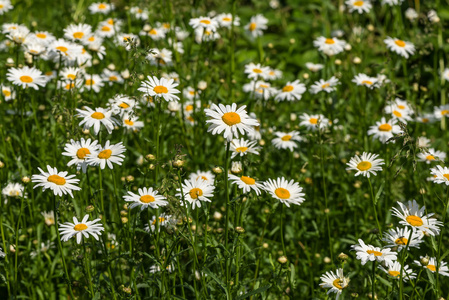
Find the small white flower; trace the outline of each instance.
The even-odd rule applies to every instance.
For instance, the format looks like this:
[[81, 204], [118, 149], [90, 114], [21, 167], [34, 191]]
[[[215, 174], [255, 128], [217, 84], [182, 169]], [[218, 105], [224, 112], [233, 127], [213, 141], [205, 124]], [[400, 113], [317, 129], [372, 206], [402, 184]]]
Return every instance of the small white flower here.
[[68, 222], [59, 225], [59, 230], [62, 236], [60, 241], [67, 241], [74, 236], [76, 236], [77, 243], [80, 244], [83, 236], [88, 239], [90, 234], [98, 241], [102, 231], [104, 231], [102, 224], [95, 224], [100, 221], [100, 219], [96, 219], [92, 221], [88, 221], [89, 216], [90, 215], [86, 214], [80, 223], [77, 218], [73, 216], [73, 223]]
[[73, 198], [72, 190], [78, 191], [82, 189], [74, 184], [79, 183], [79, 179], [74, 178], [76, 175], [71, 175], [67, 176], [68, 172], [58, 172], [58, 170], [47, 165], [48, 172], [44, 172], [42, 169], [38, 168], [41, 174], [37, 174], [33, 175], [31, 179], [33, 183], [38, 183], [32, 188], [36, 188], [42, 186], [44, 192], [46, 189], [50, 189], [55, 193], [53, 194], [61, 196], [64, 194], [69, 194]]

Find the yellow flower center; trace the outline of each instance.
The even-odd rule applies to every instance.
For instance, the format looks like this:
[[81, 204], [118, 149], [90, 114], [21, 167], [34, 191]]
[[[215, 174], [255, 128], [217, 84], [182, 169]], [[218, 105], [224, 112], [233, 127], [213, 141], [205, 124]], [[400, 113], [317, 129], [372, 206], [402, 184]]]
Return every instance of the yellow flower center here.
[[68, 50], [68, 48], [63, 46], [60, 46], [56, 47], [56, 49], [62, 52], [66, 53]]
[[386, 123], [381, 125], [378, 128], [379, 132], [380, 131], [388, 132], [392, 130], [392, 126], [389, 124]]
[[133, 126], [134, 124], [134, 122], [128, 119], [126, 119], [125, 118], [124, 123], [130, 126]]
[[368, 161], [363, 161], [359, 163], [358, 162], [357, 169], [359, 169], [361, 171], [365, 171], [369, 170], [372, 166], [372, 164]]
[[118, 80], [117, 76], [110, 76], [109, 79], [109, 81], [117, 81]]
[[154, 87], [153, 91], [158, 94], [167, 93], [168, 93], [168, 89], [164, 86], [158, 86]]
[[328, 88], [330, 85], [330, 83], [326, 83], [322, 85], [321, 88], [324, 89]]
[[123, 102], [118, 106], [121, 108], [125, 109], [130, 107], [130, 105], [124, 102]]
[[400, 109], [404, 109], [407, 108], [403, 105], [398, 105], [397, 107]]
[[112, 153], [113, 152], [109, 149], [106, 149], [102, 151], [98, 154], [98, 158], [103, 159], [107, 159], [111, 157]]
[[366, 80], [365, 80], [361, 82], [363, 83], [361, 84], [372, 85], [373, 83], [373, 82]]
[[325, 40], [325, 43], [328, 44], [333, 44], [336, 42], [331, 38], [330, 40], [329, 38]]
[[[165, 218], [163, 217], [159, 217], [159, 223], [161, 223], [165, 221]], [[152, 223], [152, 225], [155, 225], [156, 223], [156, 218]]]
[[58, 185], [65, 185], [66, 181], [64, 178], [58, 175], [50, 175], [47, 179], [48, 182], [50, 182], [54, 183]]
[[68, 90], [69, 90], [75, 87], [75, 84], [73, 83], [68, 83], [67, 85], [66, 83], [65, 89]]
[[393, 277], [397, 277], [401, 274], [400, 273], [399, 271], [392, 270], [388, 272], [389, 275]]
[[445, 115], [449, 113], [449, 110], [442, 110], [441, 113], [441, 115]]
[[105, 27], [104, 25], [101, 29], [101, 31], [109, 32], [111, 29], [110, 27], [105, 25]]
[[11, 92], [8, 90], [2, 90], [2, 94], [3, 93], [5, 97], [7, 97], [11, 96]]
[[37, 33], [36, 36], [37, 37], [41, 39], [44, 39], [48, 36], [46, 34], [42, 33]]
[[98, 9], [106, 9], [106, 5], [103, 3], [101, 3], [98, 5]]
[[422, 122], [424, 123], [428, 123], [429, 121], [429, 119], [427, 118], [422, 118]]
[[411, 215], [406, 217], [406, 221], [411, 225], [414, 226], [418, 226], [418, 227], [423, 225], [423, 222], [421, 218], [417, 216], [413, 215]]
[[197, 199], [198, 197], [203, 195], [203, 191], [201, 189], [197, 188], [192, 188], [194, 189], [191, 189], [189, 193], [191, 198], [193, 199]]
[[434, 272], [436, 271], [436, 266], [434, 265], [427, 265], [426, 267], [430, 270]]
[[249, 29], [250, 31], [254, 31], [255, 30], [257, 26], [256, 23], [252, 22], [254, 23], [252, 23], [249, 25]]
[[149, 32], [149, 34], [154, 35], [158, 34], [156, 33], [158, 32], [154, 29], [151, 29]]
[[84, 34], [83, 32], [75, 32], [74, 34], [73, 32], [73, 36], [75, 39], [79, 39], [83, 38]]
[[74, 230], [78, 231], [82, 231], [87, 229], [88, 228], [87, 225], [83, 224], [78, 224], [74, 226]]
[[248, 147], [239, 147], [234, 151], [242, 153], [247, 151], [248, 149]]
[[448, 181], [449, 179], [449, 174], [443, 174], [443, 178], [444, 176]]
[[344, 288], [340, 285], [342, 284], [342, 280], [339, 278], [338, 278], [334, 280], [332, 284], [333, 284], [333, 286], [340, 290], [341, 290]]
[[396, 117], [402, 117], [402, 114], [396, 110], [394, 110], [393, 113]]
[[143, 195], [145, 196], [141, 196], [140, 199], [141, 202], [146, 203], [154, 202], [155, 200], [155, 198], [153, 196], [149, 195]]
[[373, 254], [375, 256], [382, 256], [382, 252], [377, 251], [373, 250], [367, 250], [368, 255], [369, 254]]
[[427, 158], [425, 159], [430, 160], [435, 160], [435, 157], [433, 155], [429, 155], [425, 157]]
[[245, 184], [250, 185], [254, 185], [255, 183], [255, 179], [254, 179], [250, 177], [245, 176], [241, 176], [240, 180], [241, 178], [241, 182], [242, 180]]
[[95, 84], [95, 81], [91, 79], [87, 79], [85, 82], [85, 85], [87, 85], [91, 86]]
[[404, 41], [400, 40], [396, 40], [395, 43], [397, 46], [401, 47], [405, 47], [406, 45]]
[[68, 74], [70, 75], [67, 75], [67, 79], [68, 78], [71, 80], [75, 80], [76, 79], [76, 75], [72, 74]]
[[354, 6], [359, 7], [363, 6], [364, 2], [365, 1], [357, 1], [353, 3]]
[[230, 22], [231, 20], [231, 18], [225, 17], [221, 19], [226, 22]]
[[281, 199], [289, 199], [290, 197], [290, 193], [287, 189], [281, 188], [277, 188], [275, 191], [276, 196], [280, 198]]
[[287, 85], [283, 87], [282, 91], [285, 92], [289, 92], [293, 91], [294, 87], [291, 85]]
[[208, 20], [202, 20], [199, 22], [207, 25], [209, 25], [211, 22]]
[[77, 150], [76, 156], [80, 159], [85, 159], [86, 155], [87, 155], [91, 153], [88, 148], [81, 148]]
[[232, 126], [241, 123], [241, 119], [239, 115], [240, 114], [238, 114], [234, 112], [226, 112], [222, 117], [223, 122], [229, 126]]
[[395, 240], [395, 244], [402, 245], [407, 245], [408, 239], [404, 237], [399, 237], [399, 238]]
[[256, 68], [252, 70], [254, 71], [253, 72], [258, 74], [262, 73], [262, 70], [257, 68]]
[[89, 38], [88, 39], [89, 42], [92, 42], [96, 39], [94, 38], [96, 37], [92, 36]]
[[280, 139], [283, 141], [290, 141], [292, 137], [291, 135], [285, 135]]
[[25, 76], [21, 76], [20, 79], [22, 82], [29, 83], [33, 82], [33, 81], [32, 77], [24, 75]]
[[107, 22], [108, 24], [113, 25], [114, 24], [114, 20], [112, 19], [108, 19]]
[[186, 111], [192, 111], [193, 109], [193, 105], [187, 105], [185, 108]]
[[100, 119], [98, 120], [103, 119], [105, 118], [105, 115], [103, 113], [99, 112], [95, 112], [90, 116], [95, 119]]
[[317, 125], [318, 119], [316, 118], [310, 118], [309, 121], [310, 123], [315, 125], [316, 123]]

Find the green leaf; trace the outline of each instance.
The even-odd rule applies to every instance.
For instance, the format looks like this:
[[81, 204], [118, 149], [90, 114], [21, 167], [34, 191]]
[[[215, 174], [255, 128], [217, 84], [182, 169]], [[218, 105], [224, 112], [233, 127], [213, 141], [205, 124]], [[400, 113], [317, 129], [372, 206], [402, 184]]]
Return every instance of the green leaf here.
[[254, 290], [249, 292], [236, 298], [236, 300], [240, 300], [257, 294], [262, 293], [271, 288], [271, 285], [266, 285]]
[[228, 292], [222, 281], [218, 279], [215, 275], [206, 268], [204, 269], [203, 269], [205, 273], [217, 283], [220, 288], [226, 295], [228, 298]]
[[379, 199], [384, 187], [385, 181], [381, 184], [381, 185], [375, 196], [374, 203], [375, 201], [375, 205], [377, 203]]

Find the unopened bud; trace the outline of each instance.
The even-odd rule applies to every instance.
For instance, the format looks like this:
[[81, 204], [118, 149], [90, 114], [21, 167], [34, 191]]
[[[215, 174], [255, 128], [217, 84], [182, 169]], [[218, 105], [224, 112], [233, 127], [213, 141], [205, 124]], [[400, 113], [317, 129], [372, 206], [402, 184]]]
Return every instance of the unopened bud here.
[[30, 178], [27, 176], [23, 176], [25, 177], [21, 177], [23, 178], [21, 179], [23, 183], [29, 183], [30, 182]]
[[344, 253], [340, 253], [338, 256], [338, 259], [343, 262], [346, 262], [348, 258], [348, 255]]
[[421, 258], [420, 262], [422, 266], [427, 266], [429, 263], [429, 258], [430, 257], [426, 256], [422, 258]]
[[212, 169], [212, 170], [216, 175], [217, 173], [217, 175], [222, 173], [224, 171], [220, 168], [222, 167], [217, 166]]
[[92, 205], [88, 205], [85, 209], [86, 212], [89, 213], [93, 212], [95, 209], [96, 208]]
[[288, 262], [288, 260], [286, 256], [281, 256], [278, 258], [278, 262], [281, 264], [284, 264]]
[[126, 217], [122, 217], [121, 220], [122, 223], [125, 224], [128, 222], [128, 218]]
[[243, 227], [238, 226], [238, 227], [235, 228], [235, 231], [240, 234], [244, 233], [245, 231]]

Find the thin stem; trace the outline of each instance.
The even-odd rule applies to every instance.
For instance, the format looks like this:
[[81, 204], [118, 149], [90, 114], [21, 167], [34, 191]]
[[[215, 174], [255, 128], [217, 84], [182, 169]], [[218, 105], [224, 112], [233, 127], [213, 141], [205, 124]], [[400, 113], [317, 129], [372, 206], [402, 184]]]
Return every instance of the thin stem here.
[[369, 177], [368, 176], [368, 180], [370, 188], [371, 196], [373, 207], [375, 217], [379, 233], [381, 238], [382, 238], [382, 231], [378, 218], [377, 214], [377, 210], [374, 195], [373, 188]]
[[90, 271], [90, 265], [86, 250], [85, 244], [85, 240], [83, 237], [83, 244], [84, 258], [87, 272], [89, 285], [89, 289], [92, 297], [94, 296], [93, 286]]
[[[440, 292], [439, 287], [439, 270], [441, 262], [441, 249], [442, 243], [443, 229], [444, 231], [446, 217], [449, 204], [449, 187], [447, 187], [446, 190], [446, 203], [445, 208], [442, 215], [442, 227], [439, 238], [438, 247], [437, 265], [436, 268], [436, 285], [438, 293]], [[437, 295], [437, 299], [439, 296], [441, 295]]]
[[372, 295], [371, 299], [376, 299], [375, 296], [375, 272], [376, 260], [373, 261], [372, 276], [373, 276], [372, 279]]
[[[226, 205], [225, 214], [226, 212], [225, 234], [225, 248], [228, 252], [229, 249], [228, 247], [229, 221], [229, 205], [230, 207], [229, 199], [228, 178], [228, 164], [230, 149], [230, 142], [228, 141], [226, 145], [225, 163], [224, 168], [224, 181], [225, 187]], [[225, 261], [226, 285], [229, 292], [230, 267], [230, 265], [228, 265], [229, 256], [227, 253], [225, 256]]]

